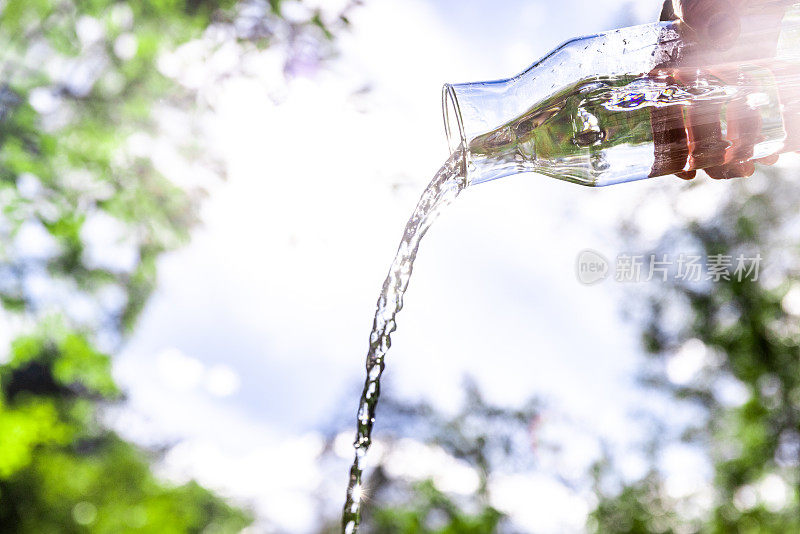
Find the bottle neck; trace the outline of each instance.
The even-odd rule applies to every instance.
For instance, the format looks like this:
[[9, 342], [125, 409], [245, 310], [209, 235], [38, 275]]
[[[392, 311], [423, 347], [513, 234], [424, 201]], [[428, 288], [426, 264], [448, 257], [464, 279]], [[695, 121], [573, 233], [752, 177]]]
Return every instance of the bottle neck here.
[[446, 84], [443, 89], [443, 109], [447, 139], [451, 153], [463, 148], [467, 173], [468, 183], [475, 184], [514, 174], [534, 170], [531, 159], [518, 157], [513, 147], [503, 150], [500, 143], [496, 144], [499, 149], [486, 152], [484, 144], [478, 140], [485, 139], [493, 131], [530, 109], [531, 101], [520, 90], [520, 79], [514, 78], [503, 80], [463, 84]]
[[[461, 146], [465, 148], [468, 183], [475, 184], [518, 173], [537, 170], [539, 165], [533, 153], [513, 144], [503, 142], [503, 126], [532, 111], [542, 102], [579, 81], [627, 74], [644, 75], [675, 52], [682, 45], [674, 22], [661, 22], [617, 30], [598, 35], [580, 38], [566, 42], [523, 72], [512, 78], [494, 81], [445, 85], [443, 91], [443, 110], [446, 134], [451, 152]], [[487, 150], [487, 142], [497, 149]], [[496, 132], [498, 138], [490, 137]]]

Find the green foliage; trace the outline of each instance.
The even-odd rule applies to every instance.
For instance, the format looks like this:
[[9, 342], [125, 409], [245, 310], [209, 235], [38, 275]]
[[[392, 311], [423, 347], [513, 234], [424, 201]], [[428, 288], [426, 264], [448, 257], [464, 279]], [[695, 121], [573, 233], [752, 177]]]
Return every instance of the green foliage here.
[[[4, 402], [0, 407], [0, 431], [2, 431], [2, 451], [0, 455], [0, 478], [4, 479], [26, 467], [32, 462], [35, 448], [43, 444], [61, 444], [66, 443], [70, 435], [68, 426], [61, 423], [58, 419], [58, 414], [53, 402], [41, 401], [34, 403], [23, 403], [13, 408], [6, 406]], [[0, 494], [0, 502], [5, 498]]]
[[[450, 494], [433, 479], [410, 481], [404, 477], [394, 477], [386, 464], [382, 463], [365, 471], [365, 493], [361, 530], [383, 534], [481, 534], [508, 530], [508, 517], [491, 504], [490, 475], [530, 469], [537, 444], [530, 433], [539, 419], [540, 405], [534, 398], [520, 408], [493, 404], [485, 399], [474, 381], [468, 378], [464, 385], [464, 398], [460, 408], [455, 414], [443, 413], [427, 402], [409, 403], [386, 394], [381, 398], [380, 421], [389, 431], [383, 433], [378, 444], [384, 451], [382, 462], [391, 461], [392, 452], [411, 443], [415, 451], [425, 451], [439, 458], [447, 457], [475, 475], [475, 491], [471, 494]], [[327, 534], [339, 531], [340, 517], [318, 530]], [[331, 436], [327, 452], [332, 452], [335, 437]], [[328, 455], [322, 455], [323, 464]]]
[[687, 526], [681, 523], [680, 517], [674, 510], [677, 502], [664, 496], [664, 482], [659, 472], [653, 469], [642, 479], [624, 487], [617, 493], [609, 495], [602, 488], [603, 480], [612, 467], [608, 458], [595, 463], [592, 475], [594, 479], [594, 490], [598, 498], [598, 502], [589, 517], [588, 524], [590, 532], [625, 534], [673, 534], [684, 531], [676, 529], [676, 525]]
[[174, 487], [156, 481], [149, 469], [149, 458], [114, 435], [100, 437], [87, 446], [92, 449], [87, 453], [76, 452], [75, 447], [57, 449], [50, 447], [38, 449], [34, 462], [25, 469], [0, 483], [4, 498], [0, 510], [3, 519], [16, 525], [14, 531], [28, 533], [51, 532], [55, 533], [70, 532], [112, 533], [128, 531], [162, 533], [209, 532], [227, 533], [240, 531], [249, 521], [243, 513], [233, 509], [195, 483]]
[[[111, 376], [109, 357], [96, 351], [89, 343], [85, 336], [72, 332], [59, 332], [59, 327], [48, 325], [48, 334], [34, 335], [19, 337], [12, 343], [11, 358], [4, 372], [0, 372], [0, 377], [10, 380], [16, 372], [32, 365], [42, 365], [51, 370], [54, 382], [61, 387], [82, 391], [105, 398], [110, 398], [119, 394]], [[6, 385], [6, 390], [11, 386]]]
[[[625, 485], [618, 493], [598, 491], [599, 503], [591, 517], [595, 532], [633, 532], [784, 533], [800, 531], [800, 342], [800, 326], [796, 310], [786, 303], [786, 296], [800, 281], [795, 267], [799, 252], [796, 236], [791, 233], [800, 204], [796, 181], [773, 170], [767, 170], [768, 186], [753, 191], [746, 183], [727, 183], [727, 194], [712, 218], [693, 221], [665, 235], [654, 252], [675, 257], [687, 247], [704, 255], [762, 254], [760, 276], [701, 284], [678, 280], [658, 287], [649, 298], [648, 315], [644, 318], [643, 340], [652, 360], [644, 365], [645, 384], [668, 393], [678, 403], [690, 404], [703, 415], [681, 433], [679, 438], [705, 450], [714, 475], [707, 488], [697, 488], [713, 496], [712, 503], [693, 518], [684, 516], [682, 504], [668, 498], [658, 474], [651, 471], [648, 478]], [[664, 372], [664, 363], [689, 340], [701, 341], [705, 358], [703, 368], [688, 383], [674, 384]], [[721, 396], [724, 386], [733, 384], [741, 391], [742, 401], [732, 403]], [[657, 440], [662, 448], [669, 443], [667, 435]], [[653, 521], [665, 528], [652, 530]], [[667, 317], [681, 317], [677, 323]], [[765, 180], [762, 175], [750, 180]]]
[[162, 533], [209, 532], [237, 532], [250, 522], [247, 515], [234, 509], [195, 483], [174, 486], [158, 481], [150, 471], [150, 456], [103, 427], [100, 415], [102, 402], [114, 401], [118, 393], [110, 373], [110, 358], [94, 350], [85, 337], [74, 332], [62, 331], [57, 334], [43, 333], [18, 339], [14, 344], [11, 361], [0, 368], [0, 530], [4, 532], [35, 533], [114, 533], [128, 531]]
[[[323, 20], [319, 10], [309, 10], [307, 20], [284, 20], [280, 2], [220, 0], [8, 0], [0, 3], [0, 305], [0, 328], [7, 327], [7, 316], [27, 326], [13, 343], [7, 363], [0, 364], [0, 532], [45, 533], [192, 532], [218, 533], [239, 531], [250, 519], [194, 483], [176, 487], [158, 481], [149, 470], [154, 457], [123, 441], [102, 424], [102, 408], [122, 398], [110, 374], [110, 357], [96, 347], [116, 347], [135, 324], [157, 282], [157, 258], [188, 241], [203, 191], [177, 187], [151, 157], [155, 147], [166, 147], [180, 155], [192, 148], [196, 164], [208, 163], [207, 150], [196, 149], [203, 140], [178, 138], [162, 129], [158, 111], [191, 126], [198, 95], [159, 68], [160, 58], [192, 40], [202, 39], [210, 28], [240, 45], [242, 54], [258, 51], [282, 38], [302, 40], [307, 52], [308, 36], [324, 41], [343, 23]], [[112, 236], [111, 243], [92, 241], [92, 227]], [[84, 313], [71, 312], [76, 301]], [[0, 346], [0, 363], [6, 355]]]
[[[464, 461], [476, 470], [479, 478], [479, 484], [476, 496], [482, 503], [487, 503], [489, 498], [488, 481], [490, 474], [505, 470], [516, 471], [530, 466], [532, 445], [531, 430], [538, 421], [540, 406], [538, 400], [531, 399], [521, 407], [508, 407], [495, 405], [485, 399], [473, 379], [467, 377], [464, 383], [464, 400], [460, 410], [454, 415], [442, 414], [427, 403], [407, 404], [387, 396], [382, 399], [382, 419], [398, 433], [414, 433], [415, 437], [442, 449], [454, 458]], [[420, 425], [426, 430], [420, 435]]]
[[[3, 48], [5, 106], [0, 124], [0, 191], [2, 199], [4, 242], [10, 243], [25, 225], [40, 225], [50, 234], [56, 250], [38, 260], [54, 280], [67, 281], [92, 300], [102, 290], [114, 285], [130, 296], [123, 308], [114, 314], [121, 327], [130, 328], [156, 282], [152, 263], [159, 254], [184, 242], [196, 218], [196, 195], [176, 188], [147, 159], [126, 155], [125, 144], [132, 133], [155, 132], [156, 125], [149, 115], [150, 104], [174, 85], [156, 69], [157, 55], [196, 35], [210, 20], [209, 3], [192, 15], [184, 15], [189, 6], [177, 1], [122, 3], [112, 1], [72, 2], [32, 2], [11, 0], [2, 10], [0, 40]], [[132, 247], [138, 260], [129, 270], [99, 268], [86, 257], [83, 230], [88, 218], [102, 213], [117, 221], [122, 233], [117, 238]], [[25, 289], [25, 279], [36, 266], [29, 256], [5, 245], [0, 250], [4, 281], [0, 288], [3, 301], [30, 309], [38, 304]], [[120, 39], [127, 39], [135, 50], [130, 58], [114, 50]], [[21, 181], [37, 184], [32, 192], [19, 191]], [[65, 76], [63, 71], [70, 69], [75, 73]]]
[[472, 516], [464, 511], [446, 495], [437, 489], [431, 480], [415, 485], [412, 501], [404, 506], [379, 508], [372, 517], [374, 531], [386, 534], [486, 534], [495, 532], [503, 516], [500, 512], [488, 505]]

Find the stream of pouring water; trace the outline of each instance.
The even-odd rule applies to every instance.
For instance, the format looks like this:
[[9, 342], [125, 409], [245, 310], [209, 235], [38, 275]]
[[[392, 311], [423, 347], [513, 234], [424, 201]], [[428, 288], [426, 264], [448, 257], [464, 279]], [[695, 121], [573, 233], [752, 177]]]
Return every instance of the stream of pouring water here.
[[385, 366], [385, 356], [391, 345], [390, 334], [396, 330], [395, 318], [403, 305], [403, 297], [409, 282], [420, 241], [444, 207], [450, 204], [467, 185], [463, 151], [460, 147], [454, 152], [437, 173], [424, 192], [406, 226], [395, 257], [384, 283], [378, 300], [366, 360], [366, 379], [360, 400], [357, 418], [357, 433], [355, 443], [355, 458], [350, 470], [346, 501], [342, 521], [342, 533], [347, 534], [357, 533], [361, 518], [361, 504], [363, 496], [362, 474], [363, 470], [362, 463], [371, 443], [371, 436], [380, 390], [380, 379]]

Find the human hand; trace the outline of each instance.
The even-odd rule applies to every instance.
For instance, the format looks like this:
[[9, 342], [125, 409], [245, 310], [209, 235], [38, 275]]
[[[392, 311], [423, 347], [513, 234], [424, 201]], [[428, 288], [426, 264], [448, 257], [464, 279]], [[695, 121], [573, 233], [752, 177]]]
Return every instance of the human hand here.
[[[782, 17], [793, 0], [665, 0], [660, 19], [678, 21], [676, 26], [687, 46], [680, 56], [654, 70], [651, 75], [668, 77], [679, 84], [689, 84], [700, 76], [712, 75], [726, 83], [734, 83], [743, 76], [739, 66], [744, 62], [761, 65], [770, 69], [787, 68], [774, 62]], [[718, 103], [704, 102], [691, 105], [654, 109], [651, 115], [655, 148], [655, 162], [651, 176], [673, 173], [687, 180], [694, 177], [697, 169], [702, 169], [713, 178], [728, 178], [750, 176], [755, 170], [754, 161], [769, 164], [776, 162], [777, 154], [753, 161], [753, 148], [758, 141], [761, 120], [758, 112], [747, 105], [745, 96], [741, 95], [724, 106]], [[784, 105], [784, 120], [788, 138], [800, 139], [800, 128], [797, 105]], [[785, 94], [790, 89], [784, 88], [781, 95], [783, 103], [796, 102], [798, 96]], [[784, 73], [796, 77], [798, 72]], [[725, 125], [720, 120], [724, 113]]]

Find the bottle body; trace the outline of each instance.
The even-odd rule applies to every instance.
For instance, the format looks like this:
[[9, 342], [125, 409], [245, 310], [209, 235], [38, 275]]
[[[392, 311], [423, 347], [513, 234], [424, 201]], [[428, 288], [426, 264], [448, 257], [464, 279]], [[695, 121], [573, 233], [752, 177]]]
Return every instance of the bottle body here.
[[[504, 80], [445, 86], [443, 94], [445, 125], [451, 149], [464, 146], [469, 183], [478, 183], [521, 172], [534, 172], [589, 186], [602, 186], [684, 171], [714, 167], [726, 161], [756, 159], [778, 153], [785, 148], [787, 135], [784, 119], [787, 97], [779, 91], [781, 83], [798, 83], [797, 76], [787, 76], [787, 81], [778, 80], [772, 70], [757, 61], [740, 64], [674, 68], [675, 58], [684, 54], [684, 45], [675, 23], [655, 23], [569, 41], [516, 77]], [[794, 56], [784, 53], [781, 62], [790, 64]]]

